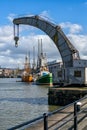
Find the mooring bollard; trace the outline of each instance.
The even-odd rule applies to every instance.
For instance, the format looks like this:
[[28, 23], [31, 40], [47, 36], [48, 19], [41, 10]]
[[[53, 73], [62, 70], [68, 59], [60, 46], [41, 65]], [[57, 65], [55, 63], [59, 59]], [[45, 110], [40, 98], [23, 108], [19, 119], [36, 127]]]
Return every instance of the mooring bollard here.
[[74, 130], [77, 130], [77, 102], [75, 102], [74, 105]]
[[77, 111], [78, 113], [81, 109], [82, 102], [81, 104], [81, 102], [77, 102]]
[[77, 130], [77, 112], [79, 112], [81, 108], [81, 102], [75, 102], [74, 105], [74, 130]]
[[48, 130], [48, 117], [47, 113], [45, 113], [43, 114], [44, 120], [44, 130]]

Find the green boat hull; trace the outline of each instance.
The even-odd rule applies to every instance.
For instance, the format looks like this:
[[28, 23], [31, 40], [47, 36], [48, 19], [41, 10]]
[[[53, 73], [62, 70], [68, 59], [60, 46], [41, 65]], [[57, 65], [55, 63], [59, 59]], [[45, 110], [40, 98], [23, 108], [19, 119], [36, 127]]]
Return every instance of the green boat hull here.
[[36, 84], [39, 85], [52, 85], [53, 84], [52, 79], [52, 73], [48, 74], [43, 76], [41, 76], [36, 80]]

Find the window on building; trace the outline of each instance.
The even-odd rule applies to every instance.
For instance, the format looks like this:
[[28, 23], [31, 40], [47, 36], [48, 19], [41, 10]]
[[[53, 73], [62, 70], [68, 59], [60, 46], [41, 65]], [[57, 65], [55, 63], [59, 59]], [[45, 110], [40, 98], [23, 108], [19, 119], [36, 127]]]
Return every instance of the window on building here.
[[81, 77], [81, 71], [74, 71], [74, 77]]
[[62, 77], [62, 71], [58, 71], [58, 77]]

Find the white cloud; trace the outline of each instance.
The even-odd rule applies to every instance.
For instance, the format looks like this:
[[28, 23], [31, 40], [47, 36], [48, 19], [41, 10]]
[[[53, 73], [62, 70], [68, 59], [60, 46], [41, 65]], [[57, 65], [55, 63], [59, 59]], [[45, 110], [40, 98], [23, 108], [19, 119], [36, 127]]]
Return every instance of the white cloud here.
[[53, 18], [51, 17], [50, 12], [46, 10], [46, 11], [41, 12], [39, 16], [40, 16], [45, 19], [45, 20], [50, 21], [53, 23], [55, 23]]
[[11, 35], [13, 31], [13, 27], [9, 25], [5, 25], [5, 26], [0, 27], [0, 36], [5, 36], [3, 37], [7, 36], [10, 36]]
[[61, 28], [66, 30], [64, 31], [66, 32], [67, 30], [67, 34], [66, 34], [69, 39], [74, 46], [79, 52], [81, 59], [85, 59], [83, 58], [87, 59], [87, 48], [86, 50], [87, 46], [87, 35], [85, 35], [81, 34], [81, 32], [83, 29], [81, 25], [77, 24], [73, 24], [69, 22], [65, 22], [67, 23], [60, 23]]
[[7, 18], [10, 22], [12, 22], [14, 17], [18, 16], [15, 14], [9, 14]]
[[53, 59], [54, 58], [60, 57], [56, 54], [58, 53], [59, 54], [57, 49], [52, 40], [46, 35], [31, 35], [29, 36], [25, 36], [21, 37], [19, 45], [18, 49], [19, 47], [20, 51], [21, 52], [23, 52], [21, 53], [25, 55], [29, 50], [31, 53], [31, 57], [33, 54], [33, 47], [35, 47], [36, 59], [37, 57], [38, 43], [38, 38], [39, 40], [42, 39], [44, 53], [48, 54], [47, 55], [47, 57], [49, 57], [51, 59], [53, 55]]
[[87, 35], [82, 35], [78, 34], [80, 35], [73, 34], [69, 34], [66, 36], [68, 36], [72, 43], [76, 48], [79, 52], [82, 59], [83, 57], [84, 59], [84, 54], [87, 60], [87, 55], [86, 57], [87, 53], [87, 48], [86, 50], [87, 46]]
[[[21, 26], [20, 29], [20, 35], [19, 44], [18, 48], [15, 48], [15, 43], [13, 39], [13, 26], [6, 25], [1, 27], [0, 28], [0, 63], [1, 67], [18, 67], [18, 65], [19, 63], [19, 67], [24, 65], [25, 56], [30, 50], [30, 54], [31, 62], [33, 59], [33, 46], [35, 46], [35, 50], [36, 60], [37, 58], [38, 40], [38, 39], [42, 39], [43, 45], [43, 49], [44, 51], [47, 55], [48, 61], [51, 60], [51, 61], [57, 59], [57, 60], [61, 60], [60, 54], [59, 53], [54, 43], [53, 42], [47, 35], [43, 34], [37, 34], [35, 31], [36, 29], [32, 27], [26, 26]], [[60, 24], [63, 29], [67, 29], [67, 36], [70, 40], [71, 42], [76, 48], [79, 51], [81, 58], [86, 58], [87, 60], [87, 51], [86, 46], [87, 42], [87, 35], [83, 35], [79, 32], [83, 30], [82, 26], [77, 24], [73, 24], [69, 22], [65, 22], [67, 23], [60, 23]], [[49, 17], [48, 12], [45, 11], [41, 13], [50, 18], [50, 15]], [[12, 16], [11, 19], [9, 16], [9, 20], [12, 20]], [[30, 31], [27, 30], [31, 29], [30, 30]], [[26, 34], [27, 32], [27, 36]], [[65, 34], [65, 31], [64, 32]]]
[[45, 11], [45, 10], [39, 14], [43, 16], [49, 17], [49, 14], [47, 10]]
[[65, 23], [61, 23], [60, 26], [65, 29], [69, 29], [69, 33], [78, 33], [83, 30], [81, 25], [75, 24], [69, 23], [71, 22], [67, 22]]
[[11, 54], [11, 50], [6, 49], [8, 50], [4, 51], [3, 50], [0, 54], [0, 55], [4, 55], [9, 56]]

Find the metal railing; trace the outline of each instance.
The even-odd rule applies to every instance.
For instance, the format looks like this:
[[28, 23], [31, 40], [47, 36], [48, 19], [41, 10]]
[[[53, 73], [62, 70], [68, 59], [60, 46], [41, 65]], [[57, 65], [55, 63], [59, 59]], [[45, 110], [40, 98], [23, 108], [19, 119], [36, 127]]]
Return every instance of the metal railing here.
[[[64, 125], [64, 128], [67, 123], [70, 124], [69, 128], [66, 129], [70, 129], [69, 130], [73, 128], [75, 130], [77, 130], [79, 123], [80, 123], [85, 119], [83, 118], [87, 117], [87, 111], [86, 113], [87, 107], [87, 99], [86, 101], [87, 97], [86, 95], [85, 97], [72, 103], [54, 111], [53, 112], [45, 113], [41, 116], [32, 120], [31, 120], [27, 122], [25, 122], [21, 124], [8, 129], [9, 130], [14, 130], [18, 129], [23, 128], [23, 127], [28, 128], [32, 126], [41, 123], [39, 122], [43, 122], [42, 125], [43, 129], [46, 130], [53, 128], [54, 130], [58, 130], [58, 129], [63, 127]], [[52, 120], [51, 118], [52, 116], [56, 116], [56, 114], [59, 114], [61, 117], [61, 113], [63, 116], [63, 114], [67, 115], [63, 117], [59, 120], [60, 119], [56, 120], [58, 119]], [[70, 112], [66, 111], [68, 110], [68, 108], [70, 109], [71, 107], [72, 111]], [[72, 124], [71, 124], [68, 122], [72, 122]], [[50, 122], [54, 121], [53, 122], [53, 123]], [[80, 114], [80, 118], [79, 116]], [[36, 130], [38, 130], [37, 128]]]

